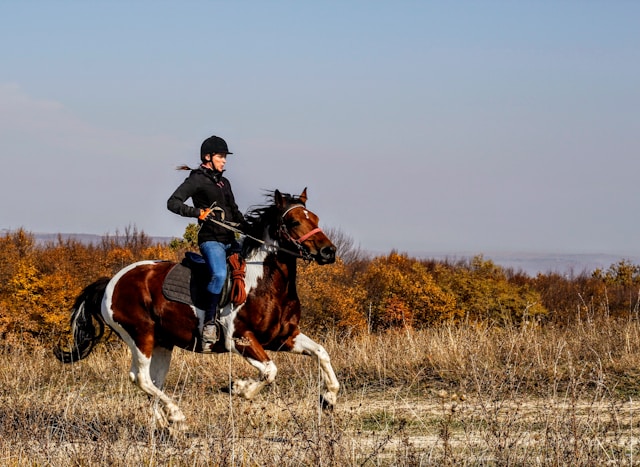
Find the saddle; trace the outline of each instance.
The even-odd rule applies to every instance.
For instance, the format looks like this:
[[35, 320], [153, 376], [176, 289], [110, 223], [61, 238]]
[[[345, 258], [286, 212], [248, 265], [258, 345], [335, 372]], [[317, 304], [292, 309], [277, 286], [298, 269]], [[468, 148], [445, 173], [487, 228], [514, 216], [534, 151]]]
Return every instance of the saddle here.
[[[211, 276], [204, 259], [201, 255], [191, 252], [186, 252], [182, 261], [171, 268], [164, 280], [162, 287], [163, 294], [167, 299], [204, 309], [208, 304], [206, 287], [210, 280]], [[244, 281], [246, 264], [239, 253], [233, 253], [227, 259], [227, 277], [224, 284], [220, 300], [219, 307], [223, 307], [230, 302], [237, 306], [245, 302], [246, 294]]]

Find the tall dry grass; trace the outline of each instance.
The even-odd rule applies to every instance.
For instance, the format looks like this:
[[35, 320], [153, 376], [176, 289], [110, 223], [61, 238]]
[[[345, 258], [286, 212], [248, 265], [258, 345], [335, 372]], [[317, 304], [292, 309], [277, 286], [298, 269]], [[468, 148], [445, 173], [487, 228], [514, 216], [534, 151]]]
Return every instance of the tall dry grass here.
[[410, 330], [344, 339], [329, 335], [324, 342], [342, 384], [338, 407], [332, 412], [321, 412], [317, 406], [320, 381], [316, 362], [306, 357], [271, 353], [279, 369], [277, 382], [252, 401], [239, 400], [220, 390], [234, 377], [255, 376], [252, 368], [235, 355], [204, 356], [176, 350], [166, 389], [179, 403], [189, 421], [186, 430], [178, 432], [162, 427], [154, 415], [156, 404], [128, 381], [129, 351], [118, 341], [100, 345], [88, 359], [72, 365], [60, 365], [49, 349], [22, 342], [5, 343], [0, 350], [0, 465], [113, 465], [337, 466], [382, 465], [636, 465], [640, 463], [639, 435], [640, 329], [638, 322], [604, 319], [563, 327], [535, 327], [445, 326], [418, 332]]

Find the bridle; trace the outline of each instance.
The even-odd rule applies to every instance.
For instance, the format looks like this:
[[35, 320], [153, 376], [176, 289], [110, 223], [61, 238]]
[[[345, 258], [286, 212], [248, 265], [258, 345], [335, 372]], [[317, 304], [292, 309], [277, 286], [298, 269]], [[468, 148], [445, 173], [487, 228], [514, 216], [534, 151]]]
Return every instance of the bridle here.
[[317, 233], [323, 232], [320, 227], [316, 227], [305, 234], [297, 238], [294, 238], [284, 222], [287, 214], [294, 209], [299, 208], [303, 208], [306, 218], [309, 219], [307, 208], [302, 204], [296, 204], [285, 210], [281, 217], [280, 225], [278, 230], [281, 237], [294, 245], [298, 250], [297, 256], [298, 256], [305, 260], [310, 261], [314, 259], [306, 248], [301, 244], [306, 240]]

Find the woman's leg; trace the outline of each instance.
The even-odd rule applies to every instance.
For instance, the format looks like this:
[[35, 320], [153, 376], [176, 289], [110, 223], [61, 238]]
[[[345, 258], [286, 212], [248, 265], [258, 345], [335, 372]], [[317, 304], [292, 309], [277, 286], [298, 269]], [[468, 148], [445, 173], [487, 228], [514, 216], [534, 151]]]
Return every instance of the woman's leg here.
[[205, 260], [211, 274], [211, 280], [207, 285], [207, 289], [209, 297], [208, 303], [205, 309], [204, 323], [202, 335], [205, 343], [215, 343], [218, 339], [218, 335], [216, 323], [217, 309], [226, 276], [226, 252], [227, 246], [219, 242], [211, 241], [200, 244], [200, 250]]
[[214, 241], [208, 241], [200, 244], [200, 250], [205, 260], [211, 274], [211, 279], [207, 286], [207, 290], [212, 294], [220, 294], [222, 290], [226, 276], [226, 253], [228, 246], [222, 243]]

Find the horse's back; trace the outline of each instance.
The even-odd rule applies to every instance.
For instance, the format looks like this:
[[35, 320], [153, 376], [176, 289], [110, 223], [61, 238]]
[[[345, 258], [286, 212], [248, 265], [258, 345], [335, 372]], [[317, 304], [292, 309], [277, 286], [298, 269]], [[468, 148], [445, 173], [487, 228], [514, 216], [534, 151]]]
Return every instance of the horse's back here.
[[198, 335], [198, 318], [192, 307], [167, 299], [161, 290], [165, 278], [176, 263], [165, 261], [155, 261], [150, 260], [134, 263], [124, 268], [113, 277], [108, 285], [104, 303], [107, 322], [128, 342], [122, 331], [129, 335], [139, 349], [149, 356], [154, 348], [159, 345], [171, 348], [175, 345], [188, 348]]

